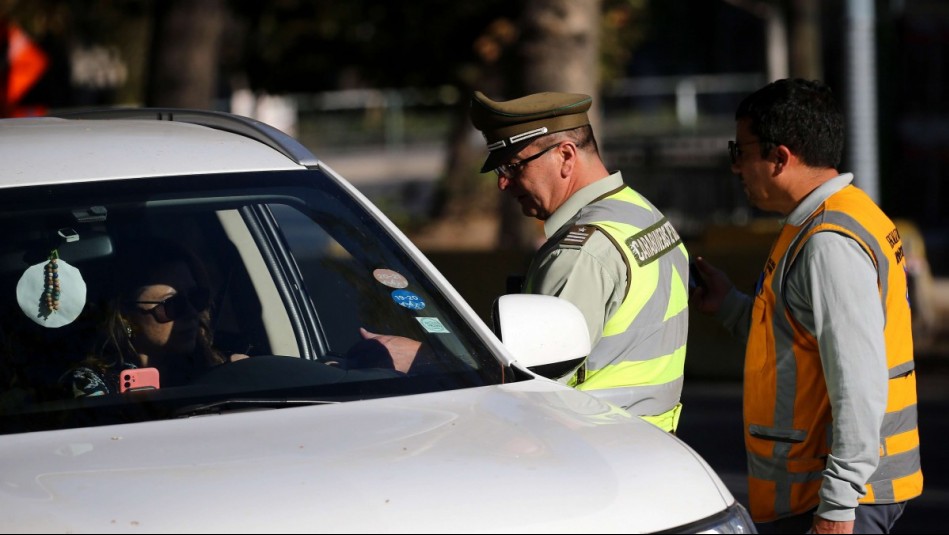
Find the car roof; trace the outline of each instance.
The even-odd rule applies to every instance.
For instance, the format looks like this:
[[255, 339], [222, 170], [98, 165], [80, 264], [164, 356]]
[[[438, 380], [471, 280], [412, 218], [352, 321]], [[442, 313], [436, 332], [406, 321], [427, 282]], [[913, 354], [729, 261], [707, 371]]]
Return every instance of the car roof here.
[[[153, 176], [270, 170], [297, 170], [318, 163], [309, 151], [281, 132], [246, 118], [235, 119], [225, 130], [213, 120], [225, 115], [202, 111], [198, 116], [213, 119], [202, 126], [182, 115], [171, 121], [144, 108], [123, 114], [80, 115], [75, 118], [46, 117], [0, 119], [0, 161], [4, 162], [0, 175], [0, 188]], [[280, 145], [290, 141], [289, 149]]]

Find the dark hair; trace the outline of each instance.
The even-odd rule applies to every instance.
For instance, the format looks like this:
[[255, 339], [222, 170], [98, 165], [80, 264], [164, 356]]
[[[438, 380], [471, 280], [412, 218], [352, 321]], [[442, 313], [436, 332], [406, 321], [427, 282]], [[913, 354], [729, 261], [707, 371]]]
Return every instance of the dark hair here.
[[[187, 248], [171, 240], [154, 237], [144, 237], [132, 243], [125, 243], [123, 248], [117, 245], [112, 284], [112, 297], [106, 307], [98, 313], [100, 328], [93, 350], [82, 364], [101, 372], [111, 367], [131, 362], [138, 365], [138, 355], [123, 316], [123, 311], [142, 286], [155, 283], [169, 265], [179, 262], [185, 263], [199, 286], [208, 287], [207, 273], [199, 259]], [[224, 362], [224, 356], [213, 347], [213, 333], [210, 325], [211, 309], [199, 312], [199, 328], [196, 355], [207, 367]]]
[[208, 277], [204, 265], [189, 249], [177, 242], [164, 238], [146, 237], [116, 248], [115, 278], [115, 292], [120, 298], [127, 301], [132, 299], [141, 287], [161, 281], [166, 274], [168, 265], [181, 262], [187, 265], [197, 285], [208, 287]]
[[597, 143], [591, 125], [584, 125], [576, 128], [551, 134], [551, 136], [561, 141], [570, 140], [576, 145], [578, 149], [584, 149], [595, 154], [599, 153]]
[[756, 91], [742, 100], [735, 113], [735, 121], [749, 119], [751, 132], [761, 140], [763, 157], [774, 146], [785, 145], [808, 166], [835, 168], [839, 166], [843, 152], [845, 129], [844, 116], [829, 86], [818, 80], [782, 79], [771, 83]]

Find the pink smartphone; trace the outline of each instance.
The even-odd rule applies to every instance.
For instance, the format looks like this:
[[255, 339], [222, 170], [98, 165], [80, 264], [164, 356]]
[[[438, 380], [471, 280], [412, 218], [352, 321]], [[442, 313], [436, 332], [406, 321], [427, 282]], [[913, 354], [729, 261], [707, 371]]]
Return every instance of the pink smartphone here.
[[136, 369], [126, 369], [121, 372], [119, 378], [119, 391], [122, 392], [151, 389], [159, 389], [159, 371], [155, 368], [138, 368]]

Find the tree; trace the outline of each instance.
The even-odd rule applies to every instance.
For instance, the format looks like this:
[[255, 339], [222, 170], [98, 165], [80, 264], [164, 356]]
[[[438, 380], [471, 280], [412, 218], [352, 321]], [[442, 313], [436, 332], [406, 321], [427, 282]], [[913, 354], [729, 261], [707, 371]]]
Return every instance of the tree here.
[[226, 6], [223, 0], [167, 0], [155, 4], [153, 43], [151, 47], [150, 80], [146, 87], [146, 104], [151, 106], [213, 109], [213, 100], [217, 93], [220, 39], [227, 13]]
[[433, 215], [454, 221], [475, 215], [498, 217], [500, 203], [508, 213], [502, 217], [502, 247], [532, 247], [538, 226], [519, 214], [512, 201], [497, 194], [494, 181], [478, 172], [484, 147], [472, 148], [467, 103], [473, 88], [500, 99], [544, 89], [596, 94], [602, 73], [621, 74], [634, 42], [625, 37], [642, 31], [637, 24], [630, 24], [629, 14], [647, 10], [647, 0], [487, 0], [465, 3], [424, 0], [398, 3], [387, 0], [282, 0], [278, 2], [249, 2], [238, 0], [127, 0], [119, 3], [106, 0], [34, 0], [30, 2], [11, 2], [18, 18], [48, 22], [54, 12], [59, 23], [55, 30], [70, 50], [99, 44], [112, 50], [128, 70], [127, 80], [109, 92], [99, 90], [81, 99], [74, 95], [72, 103], [83, 105], [133, 104], [210, 109], [220, 106], [214, 98], [225, 98], [235, 80], [258, 94], [310, 93], [346, 88], [454, 87], [460, 97], [446, 175], [441, 184], [440, 202]]
[[[476, 89], [495, 99], [504, 100], [539, 91], [563, 91], [597, 95], [602, 80], [620, 76], [633, 51], [645, 34], [642, 19], [648, 3], [637, 0], [594, 0], [581, 2], [568, 0], [527, 0], [520, 11], [509, 16], [500, 16], [489, 22], [474, 41], [477, 60], [460, 80], [466, 96]], [[460, 109], [452, 140], [446, 177], [441, 184], [441, 201], [434, 215], [446, 222], [487, 217], [498, 218], [498, 247], [508, 249], [533, 250], [542, 235], [539, 222], [523, 216], [518, 203], [504, 195], [498, 195], [493, 175], [487, 178], [478, 172], [484, 156], [482, 146], [472, 153], [470, 140], [474, 134], [469, 120], [466, 99]], [[597, 129], [599, 106], [596, 102], [591, 112], [591, 120]]]
[[[578, 2], [571, 0], [527, 0], [519, 21], [520, 35], [517, 50], [520, 77], [515, 81], [514, 94], [521, 95], [544, 91], [560, 91], [597, 95], [599, 91], [599, 46], [601, 11], [601, 2], [597, 0]], [[499, 245], [504, 248], [534, 248], [542, 235], [542, 229], [538, 221], [523, 217], [519, 203], [507, 196], [502, 196], [500, 210]], [[597, 111], [595, 107], [590, 113], [595, 127]]]

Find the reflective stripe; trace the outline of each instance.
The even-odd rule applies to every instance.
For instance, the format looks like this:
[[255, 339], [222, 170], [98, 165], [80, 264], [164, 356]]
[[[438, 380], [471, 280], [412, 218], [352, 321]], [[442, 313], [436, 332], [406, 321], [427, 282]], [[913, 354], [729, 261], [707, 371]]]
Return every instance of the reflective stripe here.
[[579, 220], [584, 221], [594, 221], [592, 220], [623, 222], [635, 225], [638, 221], [640, 229], [655, 222], [657, 213], [653, 207], [639, 195], [627, 188], [623, 188], [596, 202], [585, 207], [581, 210]]
[[[888, 257], [881, 248], [877, 239], [853, 217], [843, 212], [827, 210], [824, 222], [831, 225], [837, 225], [854, 233], [859, 237], [858, 242], [866, 249], [868, 248], [877, 267], [881, 294], [881, 302], [886, 303], [889, 290], [889, 271], [890, 267]], [[884, 306], [884, 318], [887, 311]]]
[[601, 339], [597, 346], [596, 355], [591, 355], [591, 359], [587, 363], [589, 374], [589, 369], [597, 370], [609, 364], [612, 360], [601, 362], [597, 359], [605, 360], [610, 354], [627, 361], [643, 361], [671, 354], [683, 347], [681, 333], [688, 330], [688, 314], [686, 310], [660, 324], [654, 325], [653, 333], [640, 341], [633, 348], [622, 337], [608, 336]]
[[[580, 388], [610, 400], [637, 415], [653, 416], [664, 422], [677, 422], [682, 385], [688, 328], [687, 289], [688, 254], [678, 235], [659, 211], [643, 197], [630, 188], [623, 186], [581, 209], [573, 224], [594, 226], [606, 235], [622, 254], [627, 267], [627, 285], [624, 299], [620, 306], [604, 325], [603, 336], [593, 349], [586, 362], [584, 380], [577, 386], [575, 376], [570, 382]], [[641, 239], [636, 245], [639, 256], [627, 243], [637, 236]]]
[[897, 412], [885, 413], [882, 427], [885, 431], [882, 436], [886, 437], [904, 433], [912, 429], [917, 429], [917, 405], [913, 405]]
[[749, 475], [757, 479], [774, 481], [779, 480], [789, 483], [802, 483], [822, 479], [822, 470], [818, 470], [798, 472], [788, 472], [786, 468], [786, 459], [770, 458], [749, 453], [748, 458], [748, 469]]
[[602, 369], [591, 372], [587, 369], [585, 381], [579, 385], [586, 389], [614, 388], [667, 383], [681, 376], [683, 369], [685, 347], [683, 346], [671, 354], [643, 361], [619, 361]]
[[674, 408], [659, 415], [645, 415], [639, 416], [644, 420], [651, 423], [664, 430], [670, 432], [675, 432], [681, 413], [682, 404], [678, 403]]
[[901, 502], [906, 500], [905, 496], [918, 496], [922, 490], [922, 483], [923, 479], [921, 470], [917, 470], [907, 476], [893, 479], [888, 481], [878, 481], [867, 485], [867, 495], [860, 499], [858, 503], [894, 503]]
[[[877, 499], [880, 499], [888, 496], [892, 498], [894, 494], [893, 486], [891, 481], [882, 481], [875, 484], [870, 484], [866, 485], [867, 494], [857, 503], [875, 503]], [[862, 500], [867, 500], [866, 502]]]
[[[634, 320], [639, 318], [641, 323], [649, 321], [657, 325], [661, 324], [668, 297], [659, 283], [669, 268], [661, 263], [655, 263], [642, 267], [632, 267], [627, 260], [628, 280], [626, 297], [619, 309], [608, 319], [604, 328], [604, 337], [613, 336], [627, 331]], [[639, 230], [632, 226], [605, 222], [590, 223], [606, 233], [626, 257], [630, 256], [618, 236]]]
[[[684, 315], [688, 318], [688, 273], [680, 273], [676, 268], [672, 269], [669, 277], [671, 281], [668, 306], [663, 317], [664, 322], [668, 321], [679, 315]], [[682, 255], [686, 258], [686, 263], [688, 263], [688, 255], [684, 249], [684, 245], [680, 245]], [[687, 324], [685, 328], [687, 331]]]
[[[920, 463], [918, 447], [898, 455], [884, 457], [868, 484], [872, 486], [874, 491], [873, 503], [884, 503], [894, 501], [897, 496], [893, 491], [895, 481], [904, 477], [912, 475], [920, 471]], [[860, 502], [866, 503], [867, 497], [863, 497]]]
[[[647, 199], [631, 188], [625, 187], [619, 189], [608, 196], [601, 206], [610, 210], [612, 202], [625, 202], [645, 209], [650, 214], [658, 214], [661, 216], [658, 211]], [[628, 216], [621, 213], [610, 219], [622, 221]]]
[[[782, 305], [780, 312], [777, 310], [772, 314], [776, 363], [775, 404], [773, 418], [774, 427], [793, 428], [794, 416], [794, 411], [798, 379], [798, 367], [793, 349], [794, 345], [794, 330], [790, 322], [789, 316]], [[777, 266], [772, 284], [772, 291], [777, 295], [782, 295], [783, 275], [786, 269], [784, 264], [788, 258], [784, 257]]]
[[899, 377], [906, 374], [915, 369], [915, 365], [914, 361], [910, 361], [897, 366], [893, 367], [889, 369], [889, 378], [892, 379]]
[[578, 389], [585, 390], [591, 394], [623, 408], [632, 414], [639, 416], [661, 415], [666, 412], [674, 409], [679, 404], [684, 378], [680, 376], [669, 383], [664, 384], [644, 385], [610, 388], [599, 388], [593, 389], [587, 388], [587, 382], [577, 386]]
[[[812, 507], [816, 502], [802, 506], [795, 503], [795, 494], [800, 497], [800, 487], [811, 487], [815, 496], [822, 479], [822, 466], [816, 466], [812, 469], [793, 472], [787, 470], [787, 464], [791, 443], [775, 443], [772, 458], [758, 455], [749, 452], [748, 457], [749, 489], [749, 498], [756, 515], [761, 518], [774, 518], [801, 513]], [[763, 513], [762, 508], [768, 509]]]

